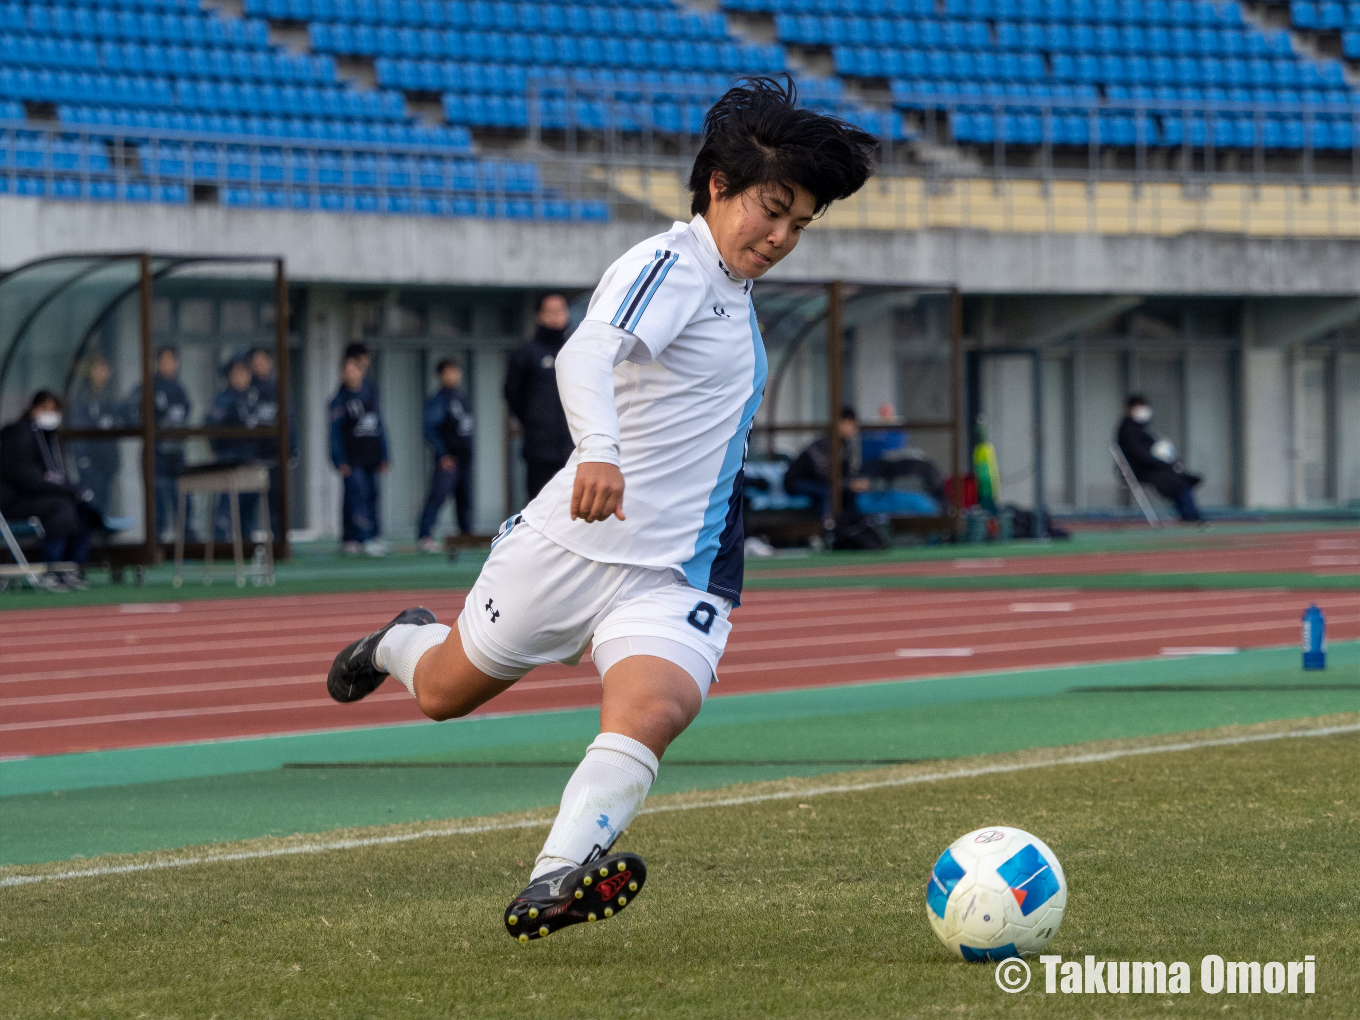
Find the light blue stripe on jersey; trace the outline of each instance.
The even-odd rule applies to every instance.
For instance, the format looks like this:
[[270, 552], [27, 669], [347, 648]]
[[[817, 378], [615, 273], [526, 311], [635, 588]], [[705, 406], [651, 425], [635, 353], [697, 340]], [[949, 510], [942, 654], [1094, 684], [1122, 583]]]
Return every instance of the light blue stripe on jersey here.
[[643, 268], [621, 304], [615, 315], [611, 320], [611, 325], [626, 328], [620, 323], [637, 292], [653, 268], [663, 256], [663, 250], [657, 250], [653, 259]]
[[629, 317], [623, 328], [633, 332], [637, 327], [650, 302], [658, 291], [667, 274], [679, 258], [679, 254], [669, 253], [653, 285], [648, 289], [635, 314]]
[[719, 549], [736, 478], [744, 463], [749, 432], [762, 398], [767, 375], [767, 360], [753, 304], [749, 316], [754, 358], [752, 390], [744, 406], [740, 423], [728, 444], [715, 486], [710, 497], [693, 556], [682, 567], [690, 586], [707, 592], [714, 560]]

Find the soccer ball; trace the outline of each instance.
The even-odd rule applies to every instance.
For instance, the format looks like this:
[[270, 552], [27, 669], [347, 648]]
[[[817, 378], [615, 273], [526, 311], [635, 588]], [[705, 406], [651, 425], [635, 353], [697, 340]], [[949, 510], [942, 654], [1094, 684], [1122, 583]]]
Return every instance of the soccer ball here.
[[1036, 953], [1049, 943], [1059, 926], [1065, 909], [1067, 891], [1064, 873], [1055, 855], [1040, 839], [1019, 829], [999, 826], [976, 830], [959, 838], [935, 861], [926, 890], [927, 914], [934, 931], [944, 945], [969, 962], [993, 961]]

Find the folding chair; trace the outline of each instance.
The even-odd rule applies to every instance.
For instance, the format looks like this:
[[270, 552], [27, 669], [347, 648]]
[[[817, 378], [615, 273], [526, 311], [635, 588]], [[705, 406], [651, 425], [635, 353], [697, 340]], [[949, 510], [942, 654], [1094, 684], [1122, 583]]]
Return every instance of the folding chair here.
[[1166, 522], [1159, 514], [1154, 503], [1148, 494], [1142, 483], [1138, 481], [1118, 444], [1112, 444], [1110, 450], [1119, 474], [1140, 508], [1150, 527], [1155, 529], [1164, 527]]
[[0, 514], [0, 536], [15, 562], [11, 564], [0, 564], [0, 582], [7, 584], [10, 577], [24, 577], [35, 590], [47, 587], [42, 577], [47, 571], [66, 572], [75, 572], [78, 568], [76, 564], [67, 562], [32, 564], [28, 561], [16, 536], [15, 528], [25, 537], [31, 536], [41, 540], [45, 535], [40, 520], [34, 517], [12, 524]]

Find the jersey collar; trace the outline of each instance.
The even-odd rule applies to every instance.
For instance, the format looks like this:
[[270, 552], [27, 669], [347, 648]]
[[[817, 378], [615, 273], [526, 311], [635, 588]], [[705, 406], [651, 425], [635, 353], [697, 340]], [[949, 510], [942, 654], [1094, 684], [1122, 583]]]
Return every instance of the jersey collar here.
[[720, 254], [708, 224], [702, 215], [695, 215], [689, 224], [689, 228], [695, 236], [702, 250], [711, 258], [713, 263], [728, 280], [742, 288], [743, 293], [749, 293], [752, 281], [738, 276], [732, 273], [725, 264]]

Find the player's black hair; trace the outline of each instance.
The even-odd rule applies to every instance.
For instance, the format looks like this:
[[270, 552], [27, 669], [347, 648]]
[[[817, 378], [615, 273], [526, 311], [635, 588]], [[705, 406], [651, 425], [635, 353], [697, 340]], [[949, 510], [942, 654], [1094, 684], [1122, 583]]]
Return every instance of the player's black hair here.
[[35, 392], [30, 402], [29, 407], [30, 412], [43, 405], [49, 403], [53, 403], [59, 411], [63, 408], [63, 403], [59, 395], [52, 391], [43, 389]]
[[371, 356], [369, 348], [364, 344], [359, 342], [355, 342], [347, 345], [344, 351], [342, 361], [358, 359]]
[[1126, 409], [1130, 410], [1137, 406], [1150, 406], [1146, 397], [1141, 394], [1131, 394], [1126, 401]]
[[873, 153], [878, 141], [871, 135], [838, 118], [797, 107], [797, 91], [791, 77], [785, 74], [782, 82], [773, 77], [746, 77], [723, 95], [705, 116], [703, 143], [693, 165], [688, 184], [692, 197], [692, 214], [706, 213], [710, 202], [709, 183], [714, 173], [722, 174], [721, 196], [732, 197], [756, 185], [789, 191], [791, 185], [801, 186], [813, 196], [817, 214], [833, 202], [850, 196], [862, 187], [874, 169]]
[[842, 420], [857, 421], [857, 414], [855, 410], [852, 406], [846, 405], [841, 409], [840, 417]]
[[564, 295], [556, 291], [549, 291], [539, 296], [535, 305], [535, 315], [540, 314], [547, 300], [554, 297], [559, 298], [568, 304], [570, 304]]
[[461, 364], [455, 360], [450, 358], [443, 358], [436, 364], [434, 369], [436, 377], [442, 376], [444, 369], [450, 367], [462, 370]]

